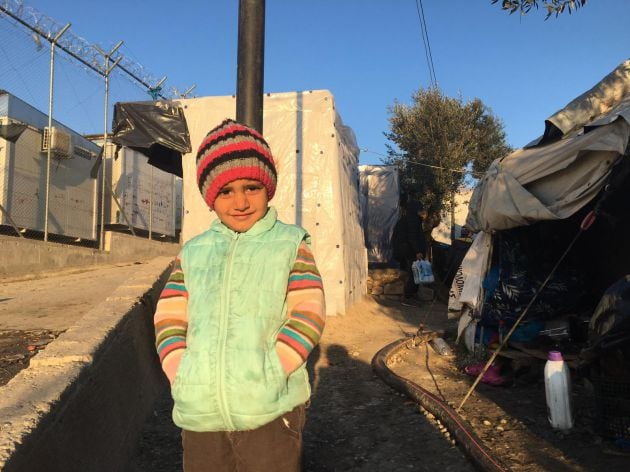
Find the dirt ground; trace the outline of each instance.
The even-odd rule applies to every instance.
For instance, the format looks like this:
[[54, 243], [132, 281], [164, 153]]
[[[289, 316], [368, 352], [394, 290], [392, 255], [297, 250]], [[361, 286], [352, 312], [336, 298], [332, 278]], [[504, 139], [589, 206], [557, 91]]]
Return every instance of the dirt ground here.
[[[329, 318], [322, 342], [309, 361], [313, 391], [304, 437], [304, 470], [308, 472], [417, 470], [422, 471], [470, 471], [474, 470], [458, 446], [443, 434], [435, 420], [424, 415], [416, 404], [387, 386], [371, 369], [370, 362], [378, 350], [397, 339], [413, 335], [421, 322], [429, 329], [446, 330], [446, 340], [452, 342], [456, 322], [446, 320], [446, 306], [439, 302], [409, 302], [381, 297], [370, 297], [354, 305], [347, 315]], [[578, 378], [574, 383], [574, 394], [576, 426], [567, 435], [554, 431], [547, 423], [542, 370], [543, 362], [533, 363], [530, 369], [512, 376], [508, 386], [496, 387], [481, 384], [464, 407], [463, 416], [496, 457], [515, 471], [630, 471], [630, 457], [618, 455], [618, 451], [596, 433], [592, 388]], [[104, 299], [117, 284], [135, 270], [134, 264], [101, 269], [97, 272], [68, 273], [22, 283], [4, 281], [0, 289], [0, 385], [4, 384], [21, 369], [27, 367], [30, 359], [98, 301]], [[127, 472], [181, 471], [181, 451], [179, 431], [170, 421], [171, 399], [165, 382], [163, 392], [138, 441]], [[393, 368], [395, 372], [436, 393], [452, 404], [458, 404], [474, 379], [461, 372], [461, 358], [439, 356], [432, 349], [421, 346], [401, 354]], [[72, 303], [67, 303], [69, 289], [73, 294]]]
[[20, 371], [28, 366], [31, 358], [58, 336], [60, 332], [45, 330], [31, 330], [27, 331], [5, 330], [0, 330], [0, 386], [4, 385]]
[[[492, 451], [493, 456], [515, 472], [613, 471], [618, 472], [630, 470], [630, 455], [624, 456], [610, 443], [598, 436], [595, 421], [593, 394], [590, 385], [579, 379], [574, 379], [572, 396], [575, 420], [575, 425], [569, 432], [563, 433], [552, 429], [548, 423], [543, 376], [544, 360], [533, 363], [528, 371], [513, 376], [508, 386], [499, 387], [479, 384], [474, 394], [468, 399], [460, 413], [487, 447]], [[402, 353], [401, 360], [393, 369], [397, 374], [411, 380], [456, 406], [461, 402], [474, 380], [459, 369], [457, 359], [441, 357], [425, 345]]]
[[[304, 470], [308, 472], [345, 471], [392, 471], [397, 470], [461, 472], [474, 470], [459, 449], [445, 440], [442, 435], [420, 412], [418, 406], [392, 390], [373, 373], [370, 364], [373, 355], [386, 344], [406, 335], [415, 333], [421, 314], [429, 311], [391, 301], [380, 304], [370, 299], [354, 305], [350, 313], [328, 319], [322, 342], [312, 355], [309, 364], [313, 392], [304, 435]], [[178, 431], [170, 420], [170, 395], [165, 390], [146, 426], [127, 472], [161, 472], [181, 470], [181, 450]], [[444, 307], [436, 305], [434, 316]]]
[[136, 272], [139, 266], [146, 262], [135, 262], [80, 268], [52, 273], [46, 273], [38, 277], [0, 278], [0, 386], [4, 385], [20, 371], [28, 366], [31, 358], [77, 321], [92, 308], [104, 300], [123, 282]]
[[[389, 343], [415, 333], [420, 322], [431, 329], [445, 330], [447, 341], [455, 331], [454, 322], [446, 319], [446, 306], [438, 302], [409, 302], [375, 297], [356, 304], [347, 315], [329, 318], [321, 345], [313, 354], [309, 363], [313, 387], [313, 394], [304, 435], [304, 468], [306, 472], [411, 470], [418, 471], [470, 471], [475, 470], [459, 448], [442, 432], [434, 419], [422, 413], [418, 405], [388, 387], [372, 371], [370, 363], [376, 352]], [[547, 423], [541, 365], [513, 379], [508, 386], [496, 387], [481, 384], [466, 404], [462, 415], [497, 458], [514, 471], [630, 471], [630, 457], [617, 455], [595, 432], [590, 397], [586, 388], [579, 382], [575, 385], [576, 426], [568, 435], [555, 432]], [[456, 356], [442, 357], [430, 348], [422, 346], [402, 354], [392, 370], [442, 397], [449, 403], [458, 405], [474, 379], [462, 373]], [[165, 391], [146, 424], [127, 472], [172, 471], [181, 470], [181, 449], [178, 429], [170, 421], [171, 400], [165, 385]]]

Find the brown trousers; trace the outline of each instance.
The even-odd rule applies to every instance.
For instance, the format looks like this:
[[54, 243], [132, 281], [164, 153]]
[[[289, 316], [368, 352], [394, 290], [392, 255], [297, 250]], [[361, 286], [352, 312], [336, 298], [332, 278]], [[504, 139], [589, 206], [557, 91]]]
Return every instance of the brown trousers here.
[[305, 406], [301, 405], [273, 421], [254, 430], [227, 432], [200, 432], [182, 431], [183, 455], [184, 472], [300, 472], [302, 457], [302, 433], [305, 422]]

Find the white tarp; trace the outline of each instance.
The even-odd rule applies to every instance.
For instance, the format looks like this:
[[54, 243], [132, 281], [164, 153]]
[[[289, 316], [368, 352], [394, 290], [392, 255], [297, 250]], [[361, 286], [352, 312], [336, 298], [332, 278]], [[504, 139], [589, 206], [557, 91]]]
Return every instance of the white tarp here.
[[[278, 173], [278, 188], [270, 204], [277, 208], [281, 221], [301, 225], [311, 234], [314, 252], [324, 283], [328, 315], [343, 314], [352, 304], [366, 293], [367, 269], [367, 256], [361, 224], [358, 197], [358, 150], [352, 130], [344, 125], [336, 112], [333, 95], [326, 90], [270, 94], [264, 95], [263, 132], [276, 160]], [[226, 118], [235, 118], [236, 101], [233, 96], [180, 99], [186, 119], [193, 151], [182, 158], [183, 170], [184, 206], [182, 243], [208, 228], [215, 215], [208, 209], [199, 192], [196, 184], [195, 155], [199, 144], [208, 131]]]
[[470, 204], [467, 225], [475, 231], [501, 230], [534, 223], [540, 220], [555, 220], [569, 217], [589, 202], [601, 189], [613, 166], [624, 153], [630, 134], [630, 61], [626, 61], [589, 91], [577, 98], [547, 120], [546, 136], [534, 143], [534, 147], [520, 149], [505, 157], [494, 162], [474, 191]]
[[107, 171], [111, 178], [112, 189], [125, 214], [123, 216], [113, 197], [106, 199], [106, 223], [125, 225], [130, 224], [135, 228], [169, 236], [176, 236], [176, 226], [177, 202], [182, 200], [177, 196], [176, 191], [181, 192], [181, 186], [177, 187], [176, 182], [179, 178], [148, 164], [147, 157], [139, 152], [123, 146], [115, 159], [112, 152], [106, 154]]
[[480, 231], [475, 238], [458, 269], [449, 292], [448, 311], [448, 319], [461, 318], [458, 327], [458, 339], [474, 317], [475, 313], [479, 313], [482, 304], [483, 292], [483, 281], [490, 261], [492, 242], [492, 234]]
[[433, 229], [432, 234], [433, 240], [450, 245], [452, 244], [451, 234], [454, 238], [459, 238], [461, 234], [461, 228], [465, 225], [468, 212], [468, 207], [473, 190], [471, 188], [461, 187], [455, 195], [455, 210], [454, 214], [455, 226], [453, 235], [451, 229], [451, 218], [452, 216], [450, 211], [443, 211], [440, 219], [440, 223], [437, 227]]
[[398, 170], [397, 166], [383, 165], [363, 165], [359, 167], [360, 183], [360, 204], [369, 262], [387, 262], [392, 260], [392, 249], [391, 240], [393, 229], [398, 219], [400, 192], [399, 187]]

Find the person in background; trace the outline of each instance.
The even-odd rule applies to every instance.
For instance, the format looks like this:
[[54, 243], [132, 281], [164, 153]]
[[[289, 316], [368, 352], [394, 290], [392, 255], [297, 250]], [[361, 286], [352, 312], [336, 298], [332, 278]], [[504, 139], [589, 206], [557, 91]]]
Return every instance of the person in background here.
[[427, 250], [422, 229], [420, 214], [420, 207], [418, 203], [414, 198], [413, 193], [401, 195], [400, 204], [400, 216], [394, 228], [392, 239], [394, 258], [400, 263], [400, 269], [408, 274], [404, 290], [404, 294], [406, 298], [411, 298], [418, 292], [418, 286], [414, 282], [412, 267], [413, 262], [416, 260], [418, 253], [423, 253]]
[[432, 251], [433, 245], [433, 241], [432, 233], [433, 229], [440, 225], [441, 219], [439, 212], [428, 212], [427, 210], [423, 210], [420, 212], [421, 222], [421, 226], [424, 237], [425, 245], [426, 250], [422, 252], [424, 252], [425, 257], [427, 261], [431, 262], [433, 259], [433, 255]]
[[169, 380], [174, 403], [173, 422], [182, 429], [184, 471], [189, 472], [209, 471], [284, 472], [301, 471], [302, 433], [310, 390], [305, 362], [322, 335], [325, 319], [325, 305], [322, 281], [309, 245], [310, 237], [304, 229], [278, 221], [276, 209], [267, 205], [276, 190], [277, 175], [273, 156], [264, 138], [253, 129], [228, 119], [210, 131], [200, 144], [196, 158], [198, 186], [205, 201], [218, 217], [207, 230], [186, 243], [176, 259], [173, 270], [159, 299], [154, 317], [157, 349], [163, 370]]

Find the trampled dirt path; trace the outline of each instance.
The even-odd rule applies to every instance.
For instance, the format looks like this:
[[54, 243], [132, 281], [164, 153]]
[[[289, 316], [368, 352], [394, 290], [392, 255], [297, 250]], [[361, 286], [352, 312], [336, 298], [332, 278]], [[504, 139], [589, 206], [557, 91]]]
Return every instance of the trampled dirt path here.
[[[446, 320], [446, 306], [438, 302], [408, 303], [381, 298], [369, 298], [355, 305], [345, 316], [329, 318], [322, 342], [309, 363], [313, 385], [313, 394], [304, 437], [305, 452], [304, 467], [305, 472], [342, 472], [349, 471], [386, 472], [403, 470], [453, 472], [475, 470], [458, 447], [440, 432], [435, 420], [422, 414], [417, 405], [386, 386], [372, 371], [370, 363], [375, 353], [387, 344], [415, 333], [420, 322], [428, 329], [444, 330], [451, 341], [456, 322]], [[630, 456], [619, 456], [595, 431], [591, 394], [580, 381], [575, 386], [576, 427], [566, 435], [554, 431], [547, 422], [542, 367], [534, 365], [529, 371], [513, 377], [508, 386], [496, 387], [481, 384], [465, 406], [463, 416], [494, 456], [515, 472], [601, 472], [620, 472], [630, 470]], [[474, 380], [461, 372], [457, 357], [441, 357], [425, 345], [401, 354], [392, 368], [398, 374], [439, 395], [454, 406], [459, 403]], [[127, 472], [164, 472], [181, 470], [181, 450], [179, 432], [170, 421], [171, 400], [165, 385], [164, 392], [145, 428]]]
[[[415, 334], [419, 322], [427, 317], [445, 320], [443, 305], [406, 306], [396, 301], [385, 301], [380, 304], [370, 298], [352, 307], [351, 312], [343, 316], [329, 318], [321, 345], [312, 355], [310, 364], [313, 392], [304, 438], [304, 470], [308, 472], [347, 471], [396, 471], [400, 470], [421, 471], [466, 472], [474, 470], [459, 449], [448, 442], [430, 422], [420, 413], [417, 405], [390, 389], [373, 373], [370, 364], [372, 357], [385, 345], [408, 334]], [[170, 400], [167, 392], [157, 404], [155, 413], [148, 421], [128, 471], [160, 472], [181, 470], [181, 455], [178, 430], [170, 422]], [[436, 323], [436, 328], [442, 327], [440, 323]]]

